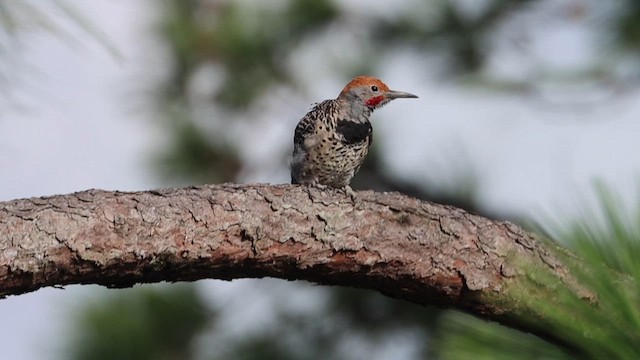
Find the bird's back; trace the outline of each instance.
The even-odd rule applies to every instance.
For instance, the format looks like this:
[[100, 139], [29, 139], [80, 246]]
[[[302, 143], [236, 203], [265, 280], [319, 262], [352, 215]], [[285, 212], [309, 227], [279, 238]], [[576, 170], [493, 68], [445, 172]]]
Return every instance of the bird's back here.
[[295, 184], [324, 185], [335, 187], [344, 187], [348, 185], [362, 163], [367, 153], [372, 140], [372, 128], [366, 113], [356, 119], [350, 118], [347, 104], [337, 99], [323, 101], [318, 104], [302, 118], [295, 129], [293, 157], [291, 167], [291, 182]]

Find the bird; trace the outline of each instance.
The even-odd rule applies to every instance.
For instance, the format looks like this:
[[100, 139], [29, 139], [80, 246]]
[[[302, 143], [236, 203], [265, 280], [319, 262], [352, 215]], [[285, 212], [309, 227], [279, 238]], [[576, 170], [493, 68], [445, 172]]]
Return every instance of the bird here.
[[354, 78], [343, 88], [337, 98], [326, 100], [316, 104], [298, 123], [294, 132], [294, 147], [291, 162], [291, 183], [313, 186], [321, 188], [329, 187], [342, 189], [354, 198], [355, 194], [351, 188], [350, 183], [365, 159], [373, 140], [373, 129], [369, 118], [375, 110], [398, 98], [419, 98], [408, 92], [392, 90], [378, 78], [362, 75]]

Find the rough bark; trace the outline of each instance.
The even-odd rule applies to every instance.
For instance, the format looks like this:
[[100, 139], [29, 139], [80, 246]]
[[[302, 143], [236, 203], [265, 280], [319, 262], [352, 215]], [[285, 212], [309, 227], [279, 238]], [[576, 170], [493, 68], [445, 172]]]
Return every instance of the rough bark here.
[[150, 282], [192, 280], [208, 278], [225, 279], [270, 277], [307, 280], [322, 284], [344, 285], [378, 290], [391, 296], [422, 304], [450, 306], [523, 328], [529, 327], [520, 319], [532, 310], [509, 294], [509, 285], [523, 276], [519, 264], [523, 261], [545, 267], [565, 279], [567, 271], [535, 237], [510, 223], [491, 220], [451, 207], [421, 201], [395, 193], [358, 192], [355, 201], [340, 191], [286, 185], [226, 185], [220, 185], [126, 193], [92, 190], [66, 195], [17, 200], [0, 203], [0, 296], [21, 294], [47, 286], [71, 284], [97, 284], [118, 287]]

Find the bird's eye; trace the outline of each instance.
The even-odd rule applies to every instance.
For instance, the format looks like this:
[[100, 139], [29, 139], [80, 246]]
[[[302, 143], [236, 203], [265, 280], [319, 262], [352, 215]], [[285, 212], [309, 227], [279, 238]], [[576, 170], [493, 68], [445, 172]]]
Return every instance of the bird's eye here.
[[371, 85], [371, 90], [375, 92], [379, 91], [378, 90], [378, 87], [374, 85], [372, 87]]

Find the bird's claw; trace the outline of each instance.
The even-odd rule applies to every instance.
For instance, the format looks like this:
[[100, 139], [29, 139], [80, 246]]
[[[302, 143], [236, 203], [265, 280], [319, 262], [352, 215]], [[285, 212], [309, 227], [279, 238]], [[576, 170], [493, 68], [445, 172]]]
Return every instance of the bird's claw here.
[[328, 186], [323, 184], [318, 183], [314, 183], [316, 184], [313, 184], [313, 186], [320, 190], [325, 190], [329, 187]]
[[354, 190], [348, 185], [346, 185], [343, 189], [346, 195], [350, 196], [353, 203], [356, 199], [356, 194]]

